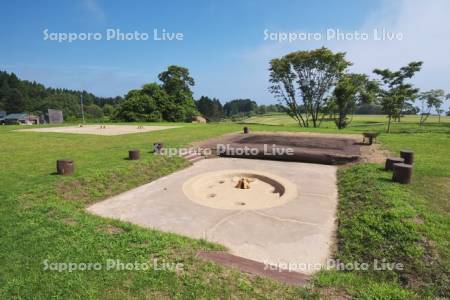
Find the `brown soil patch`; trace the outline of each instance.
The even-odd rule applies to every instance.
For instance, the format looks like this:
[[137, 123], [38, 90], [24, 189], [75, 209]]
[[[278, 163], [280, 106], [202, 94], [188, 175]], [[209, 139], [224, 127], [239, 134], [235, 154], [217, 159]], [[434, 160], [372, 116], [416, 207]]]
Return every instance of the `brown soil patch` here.
[[88, 195], [87, 191], [83, 190], [84, 186], [80, 181], [76, 180], [72, 181], [64, 181], [57, 184], [56, 188], [58, 195], [62, 197], [62, 199], [67, 200], [76, 200], [83, 199], [88, 196]]
[[375, 143], [371, 145], [365, 145], [360, 148], [361, 150], [361, 161], [371, 163], [384, 164], [387, 157], [389, 157], [389, 151], [384, 149], [382, 149], [381, 144], [375, 144]]
[[119, 234], [124, 232], [125, 231], [121, 228], [108, 224], [109, 225], [105, 225], [98, 228], [98, 231], [104, 232], [110, 234]]

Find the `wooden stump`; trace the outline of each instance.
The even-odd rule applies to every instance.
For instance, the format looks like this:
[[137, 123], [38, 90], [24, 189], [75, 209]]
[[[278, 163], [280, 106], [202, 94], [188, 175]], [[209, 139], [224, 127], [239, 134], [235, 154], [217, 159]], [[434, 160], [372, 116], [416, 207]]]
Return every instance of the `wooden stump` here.
[[400, 157], [404, 159], [404, 163], [406, 164], [413, 165], [414, 155], [413, 151], [407, 150], [404, 150], [400, 151]]
[[390, 157], [386, 159], [385, 166], [385, 170], [390, 171], [392, 171], [394, 167], [394, 164], [399, 163], [404, 163], [404, 159], [399, 157]]
[[404, 184], [408, 184], [411, 182], [412, 172], [412, 165], [403, 163], [398, 163], [394, 164], [394, 170], [392, 179], [394, 182], [398, 182]]
[[153, 144], [153, 147], [154, 153], [160, 153], [164, 146], [164, 144], [160, 142], [157, 142]]
[[69, 159], [60, 159], [62, 160], [57, 160], [56, 169], [57, 167], [57, 174], [59, 175], [68, 176], [73, 174], [74, 172], [74, 161]]
[[244, 127], [243, 129], [243, 133], [246, 134], [250, 133], [249, 132], [249, 128], [248, 127]]
[[139, 160], [140, 158], [140, 151], [136, 149], [132, 150], [129, 150], [129, 160]]

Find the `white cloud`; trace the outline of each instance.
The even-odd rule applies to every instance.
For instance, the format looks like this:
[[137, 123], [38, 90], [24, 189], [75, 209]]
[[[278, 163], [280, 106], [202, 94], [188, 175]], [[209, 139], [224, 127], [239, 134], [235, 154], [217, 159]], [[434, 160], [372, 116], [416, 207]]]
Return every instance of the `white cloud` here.
[[99, 5], [97, 1], [98, 0], [83, 0], [82, 5], [83, 3], [83, 8], [90, 13], [93, 17], [97, 19], [97, 21], [102, 22], [106, 19], [106, 15], [104, 11]]
[[[386, 28], [389, 32], [400, 33], [404, 36], [402, 40], [386, 41], [376, 41], [372, 39], [365, 41], [301, 41], [290, 43], [278, 43], [274, 41], [266, 41], [258, 47], [244, 53], [242, 59], [265, 66], [257, 68], [257, 82], [253, 80], [255, 89], [267, 89], [268, 72], [267, 71], [268, 63], [271, 58], [279, 57], [291, 51], [310, 49], [325, 46], [335, 51], [342, 51], [347, 52], [347, 58], [354, 63], [352, 71], [370, 74], [374, 68], [385, 68], [396, 69], [410, 62], [419, 60], [424, 62], [422, 70], [413, 79], [413, 83], [423, 90], [435, 88], [440, 88], [450, 92], [450, 22], [448, 15], [450, 8], [450, 1], [444, 0], [431, 0], [427, 1], [415, 0], [389, 1], [385, 0], [379, 10], [373, 12], [368, 15], [364, 24], [355, 31], [372, 33], [374, 29]], [[267, 93], [259, 96], [266, 99], [270, 97]], [[305, 32], [305, 30], [292, 30], [292, 32]]]

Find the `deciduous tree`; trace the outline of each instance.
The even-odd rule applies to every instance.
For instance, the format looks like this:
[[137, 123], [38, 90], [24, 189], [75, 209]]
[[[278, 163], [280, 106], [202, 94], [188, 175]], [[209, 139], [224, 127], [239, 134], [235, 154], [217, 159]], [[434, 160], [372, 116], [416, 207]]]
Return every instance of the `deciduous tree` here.
[[433, 108], [435, 109], [439, 116], [439, 123], [440, 121], [441, 107], [445, 100], [449, 98], [450, 94], [446, 96], [444, 91], [441, 89], [434, 89], [429, 91], [421, 93], [418, 98], [421, 103], [421, 108], [420, 119], [419, 124], [422, 126], [430, 115]]
[[351, 117], [348, 115], [353, 116], [355, 110], [358, 105], [371, 103], [374, 99], [378, 86], [375, 81], [369, 80], [367, 76], [363, 74], [344, 74], [339, 80], [333, 92], [330, 104], [330, 111], [338, 129], [342, 129], [348, 126], [351, 122]]
[[409, 100], [414, 100], [417, 96], [419, 89], [415, 88], [409, 83], [405, 83], [406, 80], [412, 78], [416, 72], [420, 71], [423, 62], [411, 62], [406, 66], [395, 72], [388, 69], [375, 69], [373, 72], [381, 77], [380, 82], [380, 87], [378, 95], [384, 112], [387, 114], [388, 120], [387, 132], [389, 133], [391, 128], [391, 123], [393, 118], [400, 118], [401, 114], [406, 102]]
[[287, 106], [289, 115], [296, 120], [303, 127], [309, 127], [311, 122], [314, 127], [319, 127], [322, 120], [325, 115], [331, 92], [336, 83], [351, 63], [345, 59], [345, 53], [340, 52], [334, 53], [325, 47], [310, 51], [299, 51], [288, 54], [280, 58], [271, 60], [270, 65], [270, 91], [279, 101]]

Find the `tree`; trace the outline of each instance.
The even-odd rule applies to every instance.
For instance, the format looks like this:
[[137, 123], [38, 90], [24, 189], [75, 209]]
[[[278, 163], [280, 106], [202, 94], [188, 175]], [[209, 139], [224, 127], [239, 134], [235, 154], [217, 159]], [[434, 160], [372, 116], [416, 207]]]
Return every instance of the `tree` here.
[[351, 118], [348, 118], [348, 115], [354, 116], [353, 115], [357, 105], [369, 103], [373, 101], [378, 86], [376, 82], [369, 80], [367, 76], [362, 74], [344, 74], [339, 80], [333, 92], [330, 104], [330, 110], [336, 125], [340, 129], [347, 127], [351, 122]]
[[113, 106], [110, 104], [105, 104], [103, 107], [103, 112], [105, 116], [111, 116], [113, 115], [115, 110], [114, 106]]
[[162, 114], [159, 108], [158, 104], [164, 102], [164, 100], [167, 96], [160, 86], [154, 83], [145, 86], [145, 89], [129, 91], [125, 98], [125, 101], [121, 105], [115, 117], [127, 121], [137, 121], [144, 122], [161, 121], [162, 117]]
[[441, 107], [444, 102], [449, 99], [450, 99], [450, 94], [447, 94], [445, 97], [445, 99], [442, 99], [442, 102], [438, 102], [435, 104], [435, 108], [438, 115], [438, 121], [440, 124], [441, 120], [441, 115], [445, 112]]
[[168, 97], [166, 100], [168, 109], [163, 109], [163, 118], [168, 121], [191, 121], [197, 113], [198, 113], [194, 103], [193, 94], [190, 88], [195, 85], [194, 79], [189, 74], [189, 70], [183, 67], [172, 65], [168, 67], [167, 71], [162, 72], [157, 76], [162, 83], [163, 90], [167, 93]]
[[101, 107], [108, 103], [113, 104], [119, 103], [123, 100], [121, 97], [111, 98], [101, 98], [87, 92], [78, 91], [63, 89], [47, 88], [43, 85], [38, 83], [19, 79], [14, 73], [9, 73], [0, 71], [0, 107], [8, 112], [34, 112], [35, 114], [44, 113], [50, 108], [63, 110], [65, 119], [74, 119], [80, 117], [80, 97], [82, 94], [86, 105], [95, 104]]
[[163, 120], [175, 122], [192, 121], [197, 112], [190, 87], [194, 85], [194, 80], [189, 75], [188, 69], [177, 66], [169, 66], [167, 71], [161, 72], [158, 77], [162, 82], [162, 84], [154, 83], [145, 84], [140, 90], [133, 90], [128, 93], [125, 100], [117, 111], [116, 118], [128, 121], [156, 121]]
[[446, 111], [442, 110], [444, 109], [436, 108], [436, 111], [438, 115], [438, 123], [442, 122], [441, 121], [441, 115]]
[[420, 71], [423, 62], [410, 62], [407, 66], [400, 68], [400, 70], [394, 72], [387, 69], [375, 69], [373, 72], [378, 75], [381, 76], [379, 94], [378, 93], [383, 110], [387, 114], [388, 122], [387, 132], [390, 133], [392, 117], [399, 119], [406, 102], [409, 100], [414, 100], [420, 90], [413, 87], [411, 84], [405, 83], [405, 80], [413, 77], [416, 72]]
[[421, 111], [419, 125], [422, 126], [431, 114], [431, 111], [434, 107], [439, 116], [439, 123], [440, 121], [441, 107], [445, 100], [449, 98], [450, 94], [446, 96], [444, 91], [440, 89], [434, 89], [429, 91], [421, 93], [418, 98], [421, 103]]
[[186, 68], [174, 65], [168, 67], [167, 71], [162, 72], [158, 75], [158, 79], [163, 83], [162, 86], [165, 91], [169, 94], [180, 94], [185, 93], [192, 96], [192, 91], [191, 93], [190, 87], [195, 85], [194, 79], [189, 75], [189, 70]]
[[416, 106], [415, 107], [413, 103], [405, 103], [404, 107], [402, 111], [402, 115], [416, 115], [420, 113], [420, 108]]
[[15, 113], [24, 112], [25, 110], [25, 98], [21, 92], [18, 88], [13, 88], [8, 90], [4, 98], [4, 107], [7, 112], [11, 113]]
[[224, 114], [228, 117], [237, 116], [249, 116], [253, 111], [254, 113], [257, 109], [257, 104], [256, 102], [251, 100], [252, 99], [233, 99], [235, 100], [228, 101], [223, 107]]
[[309, 127], [311, 120], [313, 127], [319, 127], [322, 120], [325, 115], [331, 90], [342, 75], [351, 63], [345, 60], [345, 53], [334, 53], [326, 48], [322, 48], [310, 51], [300, 51], [291, 53], [278, 59], [271, 60], [269, 69], [270, 73], [270, 91], [279, 101], [287, 106], [287, 113], [298, 122], [301, 127]]
[[219, 100], [215, 98], [211, 99], [209, 97], [203, 96], [200, 99], [195, 102], [197, 109], [204, 117], [210, 121], [219, 121], [223, 116], [223, 109], [222, 105]]
[[376, 100], [375, 103], [363, 104], [358, 105], [355, 111], [355, 114], [370, 115], [383, 115], [384, 113], [382, 109], [382, 106], [376, 103]]
[[103, 118], [104, 114], [103, 111], [98, 105], [94, 104], [90, 104], [85, 107], [86, 116], [89, 118], [98, 119]]

